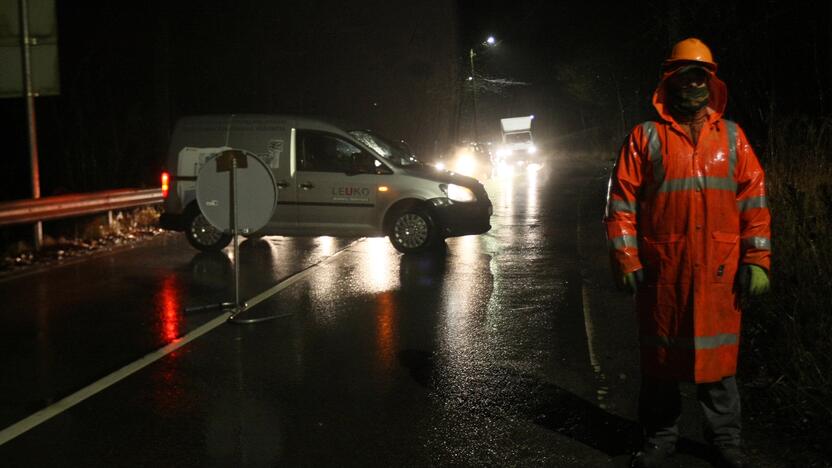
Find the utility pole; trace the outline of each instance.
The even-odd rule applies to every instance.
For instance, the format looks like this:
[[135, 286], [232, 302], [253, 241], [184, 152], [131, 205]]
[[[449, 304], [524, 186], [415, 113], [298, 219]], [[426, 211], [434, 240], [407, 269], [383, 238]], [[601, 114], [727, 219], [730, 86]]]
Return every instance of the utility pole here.
[[[26, 101], [27, 120], [32, 192], [33, 199], [40, 199], [40, 187], [38, 153], [35, 108], [35, 94], [32, 84], [31, 47], [34, 41], [29, 32], [29, 25], [28, 4], [27, 0], [18, 0], [21, 37], [22, 65], [24, 90], [24, 97]], [[41, 248], [43, 240], [42, 224], [39, 220], [34, 227], [34, 246], [37, 251]]]
[[469, 49], [470, 69], [471, 75], [470, 79], [472, 87], [473, 99], [473, 125], [474, 141], [477, 142], [479, 141], [478, 132], [478, 121], [477, 98], [476, 81], [474, 63], [474, 59], [475, 53], [472, 47]]

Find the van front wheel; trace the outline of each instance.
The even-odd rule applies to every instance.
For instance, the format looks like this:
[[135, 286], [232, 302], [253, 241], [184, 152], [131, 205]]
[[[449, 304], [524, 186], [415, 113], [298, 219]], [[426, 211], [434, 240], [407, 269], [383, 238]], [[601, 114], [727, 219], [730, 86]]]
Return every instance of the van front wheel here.
[[390, 229], [388, 235], [391, 242], [396, 249], [405, 254], [425, 251], [437, 243], [438, 236], [436, 226], [432, 218], [428, 212], [422, 209], [409, 209], [401, 212], [395, 215], [390, 224]]
[[216, 252], [228, 245], [231, 240], [231, 235], [224, 233], [213, 226], [203, 215], [198, 208], [194, 206], [189, 210], [185, 220], [185, 234], [188, 241], [193, 247], [199, 250], [207, 252]]

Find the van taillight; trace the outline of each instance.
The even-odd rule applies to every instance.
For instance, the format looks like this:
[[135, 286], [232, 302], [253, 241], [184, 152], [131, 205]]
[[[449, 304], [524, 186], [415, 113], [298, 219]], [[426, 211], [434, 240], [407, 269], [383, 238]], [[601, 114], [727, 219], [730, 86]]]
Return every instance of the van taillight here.
[[161, 189], [163, 198], [167, 198], [169, 193], [169, 183], [170, 177], [168, 172], [162, 172], [161, 177]]

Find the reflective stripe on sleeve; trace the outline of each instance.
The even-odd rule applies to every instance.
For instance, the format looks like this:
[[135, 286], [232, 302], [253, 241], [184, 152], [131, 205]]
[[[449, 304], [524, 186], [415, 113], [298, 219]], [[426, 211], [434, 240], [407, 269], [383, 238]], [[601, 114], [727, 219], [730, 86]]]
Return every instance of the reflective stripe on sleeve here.
[[635, 201], [615, 200], [611, 200], [610, 204], [610, 208], [611, 212], [626, 212], [637, 213], [637, 202]]
[[759, 196], [737, 201], [737, 207], [740, 212], [758, 208], [767, 208], [767, 200], [765, 196]]
[[771, 250], [771, 242], [769, 238], [763, 237], [750, 237], [742, 239], [742, 245], [746, 248], [753, 248], [763, 250]]
[[609, 242], [610, 247], [617, 250], [627, 248], [638, 248], [637, 238], [634, 236], [625, 235], [616, 237], [610, 239]]
[[679, 337], [657, 336], [640, 336], [640, 344], [647, 346], [651, 346], [699, 350], [704, 349], [712, 349], [728, 345], [733, 345], [738, 343], [738, 334], [725, 333], [717, 335], [702, 337]]
[[729, 166], [728, 177], [733, 180], [737, 159], [737, 140], [738, 128], [736, 122], [725, 120], [727, 132], [729, 160], [728, 158]]
[[651, 161], [653, 169], [653, 177], [656, 184], [661, 184], [665, 178], [665, 170], [663, 164], [663, 159], [661, 143], [655, 123], [648, 121], [643, 124], [643, 130], [648, 138], [648, 159]]

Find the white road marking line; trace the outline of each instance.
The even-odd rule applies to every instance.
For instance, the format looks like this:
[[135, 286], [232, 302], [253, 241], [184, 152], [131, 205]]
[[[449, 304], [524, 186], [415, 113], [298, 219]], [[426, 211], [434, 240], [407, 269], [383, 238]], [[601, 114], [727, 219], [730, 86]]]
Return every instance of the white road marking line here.
[[594, 327], [592, 323], [589, 302], [589, 296], [585, 285], [581, 284], [582, 304], [582, 308], [584, 316], [585, 328], [588, 346], [588, 351], [590, 363], [593, 369], [596, 373], [602, 371], [594, 349]]
[[[594, 327], [591, 314], [590, 305], [590, 296], [587, 287], [587, 282], [582, 271], [581, 271], [581, 293], [582, 309], [584, 317], [585, 330], [587, 341], [589, 361], [595, 375], [598, 387], [596, 389], [596, 399], [600, 408], [604, 409], [608, 406], [604, 401], [609, 390], [605, 382], [605, 376], [602, 369], [595, 350], [595, 344]], [[581, 215], [582, 217], [581, 204], [581, 200], [583, 200], [583, 192], [581, 192], [577, 206], [576, 241], [577, 250], [580, 260], [584, 259], [582, 244]]]
[[[226, 312], [188, 333], [179, 339], [108, 375], [49, 406], [7, 427], [0, 432], [0, 446], [67, 410], [124, 379], [225, 323], [230, 316], [230, 312]], [[348, 244], [342, 249], [323, 260], [293, 275], [252, 299], [246, 304], [246, 308], [250, 308], [303, 279], [309, 276], [318, 267], [328, 263], [350, 247], [365, 239], [361, 238]]]
[[0, 445], [24, 433], [120, 381], [217, 327], [225, 322], [231, 313], [224, 313], [187, 334], [181, 338], [106, 376], [76, 392], [49, 406], [0, 431]]
[[[596, 373], [601, 371], [594, 349], [594, 328], [592, 323], [589, 302], [589, 296], [586, 287], [586, 282], [581, 272], [581, 289], [582, 309], [584, 317], [585, 329], [587, 340], [590, 363]], [[577, 252], [581, 260], [583, 260], [583, 250], [581, 247], [582, 237], [581, 224], [581, 209], [579, 200], [577, 208], [576, 239]]]
[[250, 299], [244, 302], [244, 310], [247, 310], [269, 298], [275, 294], [304, 279], [308, 276], [318, 267], [324, 265], [355, 244], [366, 238], [361, 238], [348, 244], [342, 249], [332, 254], [324, 260], [296, 273], [292, 276]]

